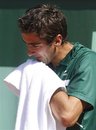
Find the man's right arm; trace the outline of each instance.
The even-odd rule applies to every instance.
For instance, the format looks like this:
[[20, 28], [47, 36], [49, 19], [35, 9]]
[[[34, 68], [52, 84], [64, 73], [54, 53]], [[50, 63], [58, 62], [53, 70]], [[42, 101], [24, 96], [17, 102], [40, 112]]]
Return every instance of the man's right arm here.
[[68, 127], [72, 126], [77, 122], [79, 117], [83, 111], [85, 107], [86, 103], [77, 98], [72, 96], [68, 96], [66, 92], [62, 91], [60, 91], [55, 93], [54, 93], [50, 101], [50, 104], [52, 112], [55, 117], [59, 122], [63, 124], [63, 126]]

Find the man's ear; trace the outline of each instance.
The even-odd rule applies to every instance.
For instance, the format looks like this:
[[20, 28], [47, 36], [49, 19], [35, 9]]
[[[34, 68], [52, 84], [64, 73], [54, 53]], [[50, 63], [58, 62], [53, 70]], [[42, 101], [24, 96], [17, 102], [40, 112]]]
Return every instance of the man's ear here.
[[60, 46], [62, 43], [62, 39], [63, 39], [61, 34], [58, 34], [55, 39], [55, 46]]

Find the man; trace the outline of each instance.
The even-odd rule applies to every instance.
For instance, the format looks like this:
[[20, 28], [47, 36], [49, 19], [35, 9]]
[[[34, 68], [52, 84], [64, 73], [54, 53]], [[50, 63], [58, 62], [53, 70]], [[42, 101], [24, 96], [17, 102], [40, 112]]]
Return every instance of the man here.
[[[95, 119], [96, 121], [96, 94], [95, 96], [96, 90], [96, 85], [95, 81], [96, 73], [96, 53], [91, 51], [91, 50], [78, 43], [72, 43], [68, 41], [67, 36], [67, 26], [66, 19], [64, 15], [60, 10], [53, 6], [47, 5], [41, 5], [36, 7], [35, 7], [26, 11], [24, 15], [18, 20], [21, 33], [23, 41], [24, 41], [27, 47], [27, 53], [30, 57], [34, 57], [39, 61], [41, 61], [47, 64], [50, 68], [54, 70], [62, 80], [68, 80], [69, 84], [65, 87], [67, 87], [68, 95], [62, 91], [59, 90], [54, 93], [50, 102], [51, 107], [53, 114], [59, 122], [60, 122], [66, 127], [71, 127], [66, 129], [73, 130], [76, 125], [76, 130], [82, 129], [83, 128], [86, 130], [95, 130], [96, 126]], [[78, 123], [75, 122], [79, 122], [81, 125], [81, 127], [77, 127]]]

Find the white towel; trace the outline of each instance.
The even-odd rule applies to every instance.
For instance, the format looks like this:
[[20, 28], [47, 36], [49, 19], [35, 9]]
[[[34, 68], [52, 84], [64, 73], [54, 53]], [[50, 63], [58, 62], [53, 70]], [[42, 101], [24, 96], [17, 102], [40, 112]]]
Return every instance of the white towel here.
[[47, 66], [44, 63], [35, 61], [29, 59], [24, 63], [19, 66], [4, 79], [4, 81], [11, 89], [11, 90], [15, 92], [15, 94], [20, 96], [19, 99], [19, 103], [18, 108], [16, 121], [15, 130], [65, 130], [66, 128], [64, 127], [56, 121], [52, 114], [49, 103], [52, 95], [56, 90], [57, 89], [61, 87], [65, 90], [65, 81], [63, 81]]

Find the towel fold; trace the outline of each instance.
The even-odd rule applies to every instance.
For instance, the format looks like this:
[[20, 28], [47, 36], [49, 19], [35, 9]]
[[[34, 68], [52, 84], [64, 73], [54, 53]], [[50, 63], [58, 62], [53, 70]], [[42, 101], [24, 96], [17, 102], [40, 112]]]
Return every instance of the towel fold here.
[[17, 115], [16, 121], [15, 130], [65, 130], [66, 128], [64, 127], [56, 121], [52, 114], [49, 103], [51, 98], [53, 94], [58, 88], [63, 88], [65, 92], [66, 90], [65, 86], [66, 82], [67, 81], [62, 81], [50, 68], [43, 63], [28, 59], [25, 63], [24, 63], [19, 66], [4, 79], [4, 81], [11, 90], [17, 95], [19, 95], [19, 101]]

